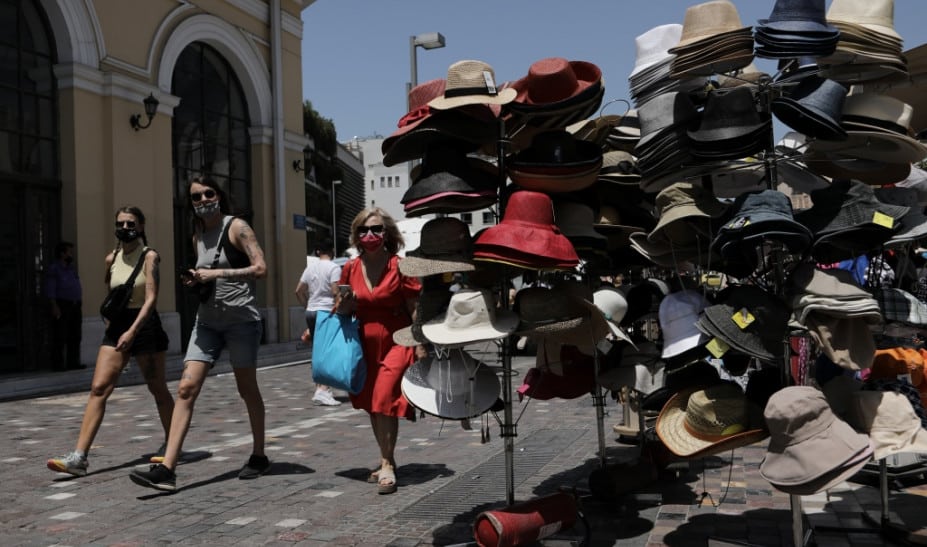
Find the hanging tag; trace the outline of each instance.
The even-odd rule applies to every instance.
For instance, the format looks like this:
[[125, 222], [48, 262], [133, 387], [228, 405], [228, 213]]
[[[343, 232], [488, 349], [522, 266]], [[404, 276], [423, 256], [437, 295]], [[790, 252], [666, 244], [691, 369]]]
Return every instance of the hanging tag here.
[[714, 338], [706, 344], [705, 347], [715, 358], [720, 358], [731, 348], [728, 344], [718, 338]]
[[732, 319], [738, 326], [741, 330], [745, 329], [748, 326], [756, 319], [746, 308], [742, 308], [733, 314]]
[[891, 229], [893, 228], [894, 222], [894, 218], [881, 212], [877, 211], [873, 214], [872, 223]]
[[733, 230], [738, 230], [743, 228], [749, 225], [750, 223], [749, 217], [739, 217], [728, 224], [726, 228]]
[[492, 73], [488, 71], [483, 71], [484, 80], [487, 90], [490, 95], [497, 95], [497, 90], [494, 81]]

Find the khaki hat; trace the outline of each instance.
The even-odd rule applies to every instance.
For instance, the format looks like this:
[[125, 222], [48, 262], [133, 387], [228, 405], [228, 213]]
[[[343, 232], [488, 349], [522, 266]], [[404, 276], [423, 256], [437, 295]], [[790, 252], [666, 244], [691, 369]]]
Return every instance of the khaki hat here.
[[440, 111], [471, 104], [491, 104], [504, 105], [514, 100], [517, 94], [516, 90], [510, 88], [502, 89], [496, 85], [494, 71], [490, 65], [484, 62], [476, 60], [464, 60], [453, 63], [449, 68], [443, 95], [434, 98], [427, 105]]
[[903, 452], [927, 453], [927, 430], [922, 427], [921, 420], [917, 417], [911, 402], [902, 394], [890, 391], [878, 391], [862, 390], [852, 395], [847, 421], [857, 430], [867, 433], [873, 445], [875, 460]]
[[830, 7], [827, 12], [826, 17], [828, 21], [853, 23], [898, 40], [903, 38], [894, 30], [894, 0], [832, 0]]
[[509, 310], [497, 309], [492, 295], [489, 290], [461, 289], [451, 297], [446, 312], [422, 325], [422, 332], [426, 338], [434, 344], [448, 346], [465, 345], [471, 343], [502, 338], [513, 332], [518, 322], [518, 317]]
[[719, 39], [730, 33], [739, 33], [749, 31], [750, 27], [745, 27], [742, 23], [735, 5], [727, 0], [715, 0], [688, 7], [685, 14], [681, 36], [679, 42], [667, 52], [674, 53], [680, 48], [708, 39]]

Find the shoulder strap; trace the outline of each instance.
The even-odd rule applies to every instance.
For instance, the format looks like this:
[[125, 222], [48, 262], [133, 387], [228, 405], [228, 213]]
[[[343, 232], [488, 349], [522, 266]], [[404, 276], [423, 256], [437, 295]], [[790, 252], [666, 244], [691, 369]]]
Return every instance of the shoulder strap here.
[[149, 248], [145, 247], [142, 252], [133, 270], [124, 285], [128, 286], [132, 286], [144, 262], [145, 256], [149, 252]]
[[231, 224], [235, 217], [231, 217], [224, 225], [223, 231], [216, 249], [214, 259], [211, 268], [215, 269], [219, 262], [221, 252], [225, 245], [230, 243], [228, 234], [230, 229]]

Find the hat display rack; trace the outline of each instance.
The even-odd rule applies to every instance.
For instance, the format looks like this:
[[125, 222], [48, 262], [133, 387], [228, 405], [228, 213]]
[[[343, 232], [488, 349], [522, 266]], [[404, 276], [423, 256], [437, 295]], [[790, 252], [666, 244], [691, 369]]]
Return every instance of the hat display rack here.
[[[463, 273], [463, 289], [431, 305], [435, 308], [405, 335], [407, 342], [432, 344], [439, 362], [475, 341], [494, 345], [502, 404], [476, 403], [473, 371], [465, 409], [425, 411], [449, 419], [494, 416], [504, 443], [507, 505], [515, 504], [515, 420], [512, 396], [514, 341], [524, 335], [538, 342], [538, 364], [562, 374], [560, 389], [590, 394], [595, 408], [600, 471], [607, 466], [604, 426], [607, 395], [619, 383], [635, 393], [635, 403], [659, 403], [657, 421], [648, 427], [642, 405], [635, 424], [642, 455], [645, 441], [661, 442], [682, 460], [703, 458], [770, 438], [770, 445], [789, 448], [768, 453], [761, 471], [773, 487], [790, 495], [794, 545], [804, 545], [827, 527], [807, 527], [800, 497], [828, 489], [868, 466], [876, 433], [848, 426], [831, 440], [856, 449], [837, 467], [815, 468], [811, 461], [802, 476], [790, 475], [780, 456], [789, 457], [799, 409], [818, 417], [834, 410], [833, 423], [847, 425], [820, 379], [823, 358], [846, 376], [871, 369], [874, 325], [888, 318], [888, 297], [903, 323], [927, 330], [927, 311], [893, 293], [876, 302], [874, 281], [890, 248], [905, 258], [927, 237], [927, 221], [917, 189], [904, 187], [927, 149], [914, 135], [912, 106], [871, 89], [908, 75], [900, 39], [892, 29], [892, 0], [833, 0], [826, 14], [823, 0], [777, 0], [769, 17], [747, 27], [729, 0], [713, 0], [687, 8], [683, 25], [661, 25], [637, 38], [638, 61], [629, 79], [632, 100], [621, 114], [605, 112], [623, 99], [606, 99], [601, 71], [592, 63], [555, 57], [535, 61], [523, 78], [497, 86], [491, 66], [479, 61], [460, 61], [449, 68], [447, 80], [427, 83], [410, 92], [410, 111], [384, 145], [384, 163], [422, 159], [404, 203], [407, 216], [438, 214], [432, 246], [423, 227], [421, 248], [399, 264], [420, 277]], [[699, 363], [739, 377], [745, 398], [725, 379], [706, 383], [705, 372], [689, 363], [676, 369], [675, 388], [643, 382], [630, 371], [648, 361], [642, 342], [655, 342], [664, 361], [678, 366], [691, 350]], [[888, 460], [877, 459], [882, 515], [873, 527], [850, 530], [897, 538], [904, 530], [889, 520]], [[491, 207], [496, 223], [471, 237], [455, 232], [449, 215]], [[870, 258], [867, 287], [836, 263]], [[422, 365], [416, 386], [433, 391], [427, 374], [445, 374], [446, 368]], [[630, 289], [600, 286], [604, 275], [623, 274]], [[759, 57], [779, 62], [774, 75], [759, 72], [752, 62]], [[604, 382], [615, 354], [621, 355], [620, 380]], [[593, 379], [569, 377], [581, 360], [589, 361]], [[776, 143], [773, 117], [793, 131]], [[518, 276], [535, 279], [509, 296], [508, 288]], [[796, 387], [813, 390], [797, 404], [787, 404]], [[518, 394], [537, 396], [527, 379]], [[460, 353], [456, 361], [487, 370]], [[732, 372], [727, 363], [745, 364], [746, 371]]]

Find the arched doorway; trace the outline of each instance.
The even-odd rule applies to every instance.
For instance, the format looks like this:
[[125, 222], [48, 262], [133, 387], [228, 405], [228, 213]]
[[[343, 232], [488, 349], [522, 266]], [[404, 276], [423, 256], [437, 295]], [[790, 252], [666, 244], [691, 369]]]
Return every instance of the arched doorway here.
[[58, 110], [56, 82], [52, 70], [56, 60], [54, 41], [46, 15], [36, 2], [17, 0], [0, 0], [0, 374], [51, 367], [51, 356], [48, 351], [49, 307], [43, 295], [44, 271], [52, 257], [52, 249], [61, 237], [74, 237], [60, 234], [61, 202], [61, 184], [59, 172]]
[[[250, 175], [251, 165], [248, 109], [242, 87], [230, 65], [213, 47], [201, 42], [194, 42], [183, 50], [177, 60], [172, 76], [171, 93], [180, 99], [180, 105], [174, 111], [172, 126], [174, 189], [174, 214], [175, 256], [180, 267], [196, 263], [191, 242], [192, 228], [185, 199], [187, 183], [196, 174], [207, 175], [220, 183], [229, 195], [234, 209], [250, 221], [252, 208]], [[186, 347], [198, 300], [183, 289], [178, 280], [176, 285], [177, 309], [181, 317], [182, 347]]]

